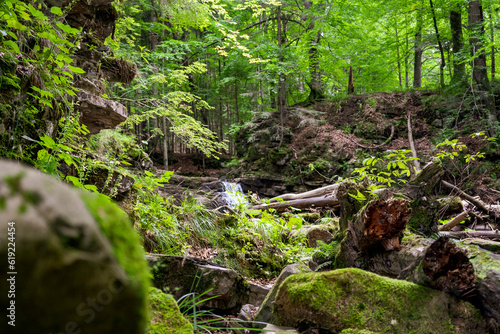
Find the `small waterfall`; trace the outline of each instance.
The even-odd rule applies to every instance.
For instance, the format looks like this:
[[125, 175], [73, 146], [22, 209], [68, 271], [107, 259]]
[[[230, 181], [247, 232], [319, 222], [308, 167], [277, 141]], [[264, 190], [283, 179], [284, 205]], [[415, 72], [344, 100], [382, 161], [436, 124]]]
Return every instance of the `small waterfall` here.
[[222, 185], [223, 187], [222, 191], [222, 195], [225, 200], [227, 205], [232, 208], [245, 205], [249, 203], [242, 189], [240, 184], [230, 182], [222, 181]]

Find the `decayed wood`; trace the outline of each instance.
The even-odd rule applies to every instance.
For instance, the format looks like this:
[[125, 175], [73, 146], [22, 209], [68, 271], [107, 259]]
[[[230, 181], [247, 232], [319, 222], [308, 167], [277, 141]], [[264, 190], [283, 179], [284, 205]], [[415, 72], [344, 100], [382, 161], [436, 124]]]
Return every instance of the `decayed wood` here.
[[482, 201], [475, 198], [467, 194], [457, 187], [443, 180], [441, 182], [446, 188], [450, 189], [458, 195], [459, 197], [468, 201], [483, 211], [487, 213], [490, 213], [490, 211], [487, 207]]
[[[414, 143], [412, 131], [411, 122], [411, 111], [409, 110], [407, 114], [408, 135], [409, 145], [410, 143], [410, 150], [411, 148], [413, 158], [418, 158]], [[414, 168], [415, 166], [416, 171], [420, 171], [421, 169], [419, 160], [413, 160]]]
[[447, 223], [439, 227], [439, 231], [448, 231], [462, 222], [466, 219], [468, 218], [468, 212], [466, 211], [464, 211]]
[[500, 239], [500, 231], [498, 230], [493, 230], [489, 231], [446, 231], [440, 232], [439, 231], [440, 235], [447, 236], [455, 238], [468, 238], [472, 237], [477, 238]]
[[348, 266], [358, 267], [361, 256], [370, 256], [370, 250], [377, 245], [382, 245], [386, 251], [395, 250], [399, 248], [399, 237], [403, 232], [411, 216], [411, 210], [409, 207], [409, 201], [401, 199], [390, 199], [385, 201], [381, 200], [376, 200], [367, 205], [364, 210], [358, 212], [354, 218], [349, 221], [346, 238], [341, 242], [341, 251], [338, 258]]
[[441, 237], [428, 247], [423, 256], [402, 272], [398, 278], [405, 279], [418, 284], [427, 286], [447, 292], [464, 299], [470, 299], [476, 295], [476, 276], [473, 265], [469, 260], [467, 252], [457, 247], [455, 243], [451, 241], [446, 237]]
[[317, 197], [302, 199], [295, 200], [284, 202], [264, 204], [251, 207], [251, 209], [258, 210], [265, 210], [274, 209], [280, 212], [286, 209], [291, 207], [299, 209], [307, 208], [312, 207], [337, 206], [340, 204], [336, 197], [328, 196], [326, 197]]
[[271, 203], [276, 202], [280, 199], [286, 201], [310, 198], [316, 197], [320, 197], [325, 195], [329, 195], [331, 197], [336, 197], [336, 192], [339, 187], [341, 183], [330, 185], [302, 193], [296, 194], [292, 193], [286, 194], [269, 199]]
[[355, 228], [362, 228], [362, 236], [359, 241], [359, 245], [361, 250], [370, 246], [376, 243], [381, 243], [387, 251], [399, 248], [399, 236], [404, 230], [411, 216], [411, 211], [408, 201], [400, 199], [391, 199], [386, 201], [376, 200], [368, 205], [361, 216], [361, 221], [355, 221], [359, 225]]
[[407, 183], [405, 187], [401, 192], [412, 199], [417, 199], [426, 196], [430, 196], [434, 188], [439, 182], [444, 173], [441, 162], [437, 158], [433, 161], [428, 163], [422, 170], [414, 179]]

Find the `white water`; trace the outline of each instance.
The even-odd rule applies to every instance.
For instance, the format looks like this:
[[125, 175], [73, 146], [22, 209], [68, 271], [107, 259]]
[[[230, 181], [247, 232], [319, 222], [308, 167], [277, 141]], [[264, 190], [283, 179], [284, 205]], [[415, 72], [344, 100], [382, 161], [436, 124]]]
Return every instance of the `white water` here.
[[229, 207], [234, 208], [239, 206], [243, 206], [249, 203], [242, 189], [240, 184], [229, 182], [222, 181], [223, 190], [222, 195], [226, 202]]

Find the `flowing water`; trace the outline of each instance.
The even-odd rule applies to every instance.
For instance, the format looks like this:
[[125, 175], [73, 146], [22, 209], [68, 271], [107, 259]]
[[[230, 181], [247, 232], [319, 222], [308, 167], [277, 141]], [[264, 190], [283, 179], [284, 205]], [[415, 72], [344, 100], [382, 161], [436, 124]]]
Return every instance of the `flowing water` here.
[[229, 207], [234, 208], [239, 206], [243, 206], [249, 203], [242, 189], [240, 184], [229, 182], [223, 181], [222, 184], [223, 187], [222, 192], [223, 198], [225, 199], [226, 203]]

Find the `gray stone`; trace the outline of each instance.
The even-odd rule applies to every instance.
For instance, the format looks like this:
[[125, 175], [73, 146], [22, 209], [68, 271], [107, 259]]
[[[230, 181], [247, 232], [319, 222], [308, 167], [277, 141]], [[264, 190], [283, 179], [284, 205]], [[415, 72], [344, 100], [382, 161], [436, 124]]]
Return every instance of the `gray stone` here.
[[[0, 333], [89, 333], [143, 333], [145, 316], [145, 287], [136, 284], [119, 264], [111, 245], [93, 216], [82, 200], [83, 193], [74, 189], [41, 172], [10, 162], [0, 161], [0, 244], [1, 272], [8, 275], [9, 280], [5, 279], [0, 280], [0, 307], [4, 310], [11, 309], [0, 325]], [[100, 209], [109, 213], [108, 207], [102, 205]], [[15, 321], [15, 327], [8, 325], [8, 321]], [[139, 246], [130, 245], [130, 250]], [[132, 260], [125, 255], [126, 261]]]
[[178, 300], [190, 293], [203, 294], [202, 298], [207, 300], [198, 306], [227, 314], [235, 314], [241, 309], [244, 304], [253, 304], [259, 306], [267, 289], [259, 287], [248, 282], [239, 274], [234, 270], [202, 260], [193, 258], [187, 258], [157, 254], [146, 256], [153, 270], [153, 282], [154, 286], [162, 290], [167, 290]]
[[273, 287], [262, 304], [255, 316], [255, 321], [254, 326], [261, 328], [263, 324], [261, 323], [274, 323], [275, 318], [273, 312], [275, 300], [280, 286], [283, 281], [290, 276], [295, 274], [308, 272], [312, 271], [308, 267], [300, 263], [296, 264], [287, 265], [282, 271], [276, 281]]
[[94, 95], [82, 89], [77, 93], [79, 104], [76, 108], [82, 113], [80, 121], [86, 125], [91, 134], [97, 133], [103, 129], [112, 129], [127, 119], [127, 110], [121, 103], [100, 97], [101, 96]]

